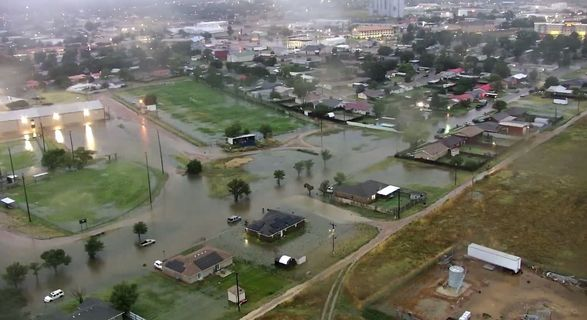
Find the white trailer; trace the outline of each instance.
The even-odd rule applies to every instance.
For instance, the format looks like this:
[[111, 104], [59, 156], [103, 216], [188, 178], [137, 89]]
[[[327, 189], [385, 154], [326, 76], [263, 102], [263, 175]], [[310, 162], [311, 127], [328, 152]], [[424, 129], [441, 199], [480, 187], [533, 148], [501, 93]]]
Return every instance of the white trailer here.
[[468, 246], [467, 255], [469, 256], [485, 262], [511, 270], [515, 273], [519, 272], [521, 268], [521, 257], [516, 256], [492, 249], [476, 244], [472, 243]]

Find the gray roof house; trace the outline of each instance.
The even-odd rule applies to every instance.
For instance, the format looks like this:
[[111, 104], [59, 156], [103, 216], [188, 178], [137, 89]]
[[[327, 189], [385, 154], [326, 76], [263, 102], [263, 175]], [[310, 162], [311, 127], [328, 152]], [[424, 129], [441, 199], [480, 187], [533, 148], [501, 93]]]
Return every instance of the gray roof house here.
[[289, 231], [305, 226], [305, 218], [297, 215], [272, 209], [267, 209], [267, 211], [261, 219], [252, 222], [245, 226], [245, 229], [248, 234], [255, 235], [261, 239], [264, 240], [270, 241], [282, 238]]

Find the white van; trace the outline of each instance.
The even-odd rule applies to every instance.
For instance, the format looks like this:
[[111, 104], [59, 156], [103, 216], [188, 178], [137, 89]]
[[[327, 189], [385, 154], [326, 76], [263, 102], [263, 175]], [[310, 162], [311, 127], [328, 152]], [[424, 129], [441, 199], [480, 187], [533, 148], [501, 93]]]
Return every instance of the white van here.
[[460, 316], [459, 320], [469, 320], [471, 317], [471, 313], [470, 311], [466, 311]]

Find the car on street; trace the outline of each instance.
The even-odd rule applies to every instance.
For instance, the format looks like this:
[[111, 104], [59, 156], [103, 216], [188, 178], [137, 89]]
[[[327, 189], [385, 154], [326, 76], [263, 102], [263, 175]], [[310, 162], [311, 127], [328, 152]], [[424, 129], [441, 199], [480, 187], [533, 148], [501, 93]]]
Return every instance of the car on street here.
[[242, 220], [243, 219], [239, 216], [234, 215], [227, 218], [227, 223], [236, 223]]
[[153, 264], [154, 268], [160, 270], [162, 270], [162, 261], [160, 260], [156, 260]]
[[48, 303], [63, 297], [64, 296], [64, 292], [60, 289], [56, 289], [58, 290], [53, 291], [48, 295], [44, 297], [44, 302], [47, 303]]
[[142, 247], [146, 247], [152, 245], [156, 243], [156, 240], [154, 239], [146, 239], [142, 241], [138, 244]]

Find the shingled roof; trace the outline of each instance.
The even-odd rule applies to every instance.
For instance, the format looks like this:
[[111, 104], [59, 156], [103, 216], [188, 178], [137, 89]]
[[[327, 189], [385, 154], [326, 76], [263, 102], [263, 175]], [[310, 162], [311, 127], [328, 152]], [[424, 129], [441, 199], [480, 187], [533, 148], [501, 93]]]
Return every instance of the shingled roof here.
[[268, 209], [266, 214], [259, 220], [255, 220], [246, 227], [247, 230], [255, 232], [266, 237], [270, 237], [284, 230], [305, 220], [305, 218], [300, 216], [272, 209]]

